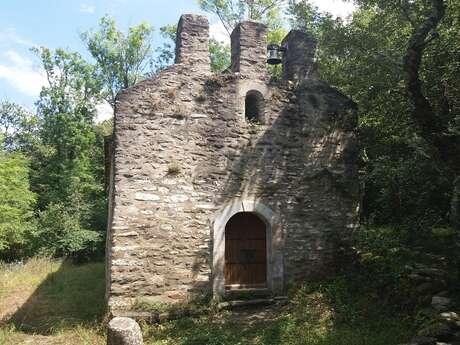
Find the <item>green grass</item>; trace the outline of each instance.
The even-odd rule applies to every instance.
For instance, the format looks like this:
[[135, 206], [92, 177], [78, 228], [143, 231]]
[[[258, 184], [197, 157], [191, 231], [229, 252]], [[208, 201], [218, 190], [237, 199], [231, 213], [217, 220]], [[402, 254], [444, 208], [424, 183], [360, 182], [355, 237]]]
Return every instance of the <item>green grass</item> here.
[[42, 338], [44, 344], [54, 341], [58, 344], [103, 344], [103, 333], [100, 325], [104, 314], [105, 305], [104, 296], [105, 289], [104, 276], [104, 266], [101, 262], [82, 265], [75, 265], [59, 260], [52, 260], [41, 258], [36, 258], [29, 261], [23, 266], [0, 266], [0, 314], [1, 318], [0, 329], [0, 344], [17, 344], [31, 340], [31, 344], [41, 344]]
[[[268, 311], [265, 319], [254, 321], [248, 319], [251, 309], [235, 312], [223, 311], [219, 312], [212, 308], [205, 309], [205, 314], [197, 318], [187, 317], [153, 326], [142, 325], [146, 345], [234, 345], [239, 344], [260, 345], [394, 345], [406, 342], [414, 332], [411, 319], [390, 306], [382, 304], [379, 296], [370, 291], [365, 282], [355, 275], [336, 277], [326, 282], [312, 284], [291, 292], [288, 304]], [[44, 259], [32, 259], [25, 266], [14, 268], [0, 265], [0, 314], [3, 320], [0, 324], [0, 344], [32, 344], [61, 345], [79, 344], [98, 345], [105, 344], [105, 333], [102, 325], [104, 314], [104, 268], [102, 263], [75, 265], [67, 262]]]
[[202, 344], [219, 345], [223, 344], [228, 345], [276, 345], [280, 344], [291, 345], [396, 345], [406, 341], [413, 335], [412, 320], [401, 314], [395, 313], [374, 301], [368, 296], [354, 295], [352, 290], [347, 290], [349, 286], [343, 286], [343, 278], [339, 278], [322, 285], [306, 287], [296, 291], [291, 297], [291, 302], [286, 306], [275, 309], [272, 314], [277, 317], [273, 320], [257, 322], [248, 322], [234, 313], [212, 314], [197, 318], [184, 318], [153, 327], [144, 327], [146, 344], [155, 345], [197, 345]]

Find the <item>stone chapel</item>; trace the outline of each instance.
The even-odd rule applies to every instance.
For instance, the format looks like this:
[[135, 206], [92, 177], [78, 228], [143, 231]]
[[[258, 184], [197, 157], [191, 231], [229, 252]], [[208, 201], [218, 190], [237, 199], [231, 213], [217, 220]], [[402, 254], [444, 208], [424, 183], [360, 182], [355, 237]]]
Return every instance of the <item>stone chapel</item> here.
[[206, 17], [188, 14], [181, 16], [177, 31], [175, 64], [119, 94], [116, 101], [114, 139], [111, 160], [109, 219], [107, 238], [107, 297], [110, 310], [127, 310], [140, 299], [156, 303], [172, 303], [186, 300], [198, 294], [210, 294], [219, 300], [240, 292], [282, 295], [288, 287], [331, 271], [340, 261], [351, 234], [358, 225], [359, 203], [357, 125], [357, 106], [347, 97], [316, 77], [314, 56], [317, 42], [307, 33], [293, 29], [285, 38], [280, 47], [282, 70], [281, 80], [271, 81], [267, 72], [267, 28], [259, 22], [242, 21], [231, 34], [231, 66], [219, 75], [211, 72], [208, 48], [209, 25]]

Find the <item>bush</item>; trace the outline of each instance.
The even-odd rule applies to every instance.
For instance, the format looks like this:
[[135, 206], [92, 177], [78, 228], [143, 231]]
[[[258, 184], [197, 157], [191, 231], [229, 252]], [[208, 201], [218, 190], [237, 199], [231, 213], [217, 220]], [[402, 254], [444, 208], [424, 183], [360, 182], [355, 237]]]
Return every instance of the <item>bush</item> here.
[[81, 224], [82, 210], [75, 205], [56, 204], [52, 202], [46, 210], [39, 213], [39, 238], [37, 238], [38, 250], [41, 254], [57, 257], [64, 256], [70, 256], [80, 260], [92, 257], [103, 251], [102, 245], [103, 241], [103, 237], [101, 233], [83, 228]]

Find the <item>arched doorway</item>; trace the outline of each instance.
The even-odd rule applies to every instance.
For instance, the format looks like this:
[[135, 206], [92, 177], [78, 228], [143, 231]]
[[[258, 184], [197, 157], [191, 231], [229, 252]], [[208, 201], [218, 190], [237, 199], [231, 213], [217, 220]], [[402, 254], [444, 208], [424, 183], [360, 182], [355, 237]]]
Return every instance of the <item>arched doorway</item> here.
[[225, 226], [225, 264], [224, 269], [225, 285], [227, 289], [236, 288], [263, 288], [267, 286], [267, 226], [263, 220], [254, 213], [248, 212], [238, 212], [230, 218]]

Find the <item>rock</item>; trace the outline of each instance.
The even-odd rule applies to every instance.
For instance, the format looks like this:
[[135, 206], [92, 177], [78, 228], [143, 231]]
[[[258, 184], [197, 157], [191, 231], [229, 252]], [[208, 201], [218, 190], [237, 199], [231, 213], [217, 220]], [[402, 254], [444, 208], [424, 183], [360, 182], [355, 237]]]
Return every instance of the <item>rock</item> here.
[[154, 194], [151, 194], [138, 192], [138, 193], [135, 194], [135, 199], [139, 201], [157, 201], [161, 199], [160, 197]]
[[433, 295], [431, 304], [434, 309], [438, 311], [447, 311], [450, 306], [451, 306], [452, 302], [452, 301], [450, 298], [438, 296], [434, 296]]
[[422, 336], [416, 336], [418, 337], [414, 337], [408, 345], [436, 345], [436, 340], [435, 338]]
[[130, 318], [124, 317], [114, 317], [110, 322], [108, 326], [107, 345], [142, 345], [143, 343], [142, 333], [140, 328], [136, 321]]
[[449, 274], [445, 271], [440, 269], [434, 268], [421, 268], [423, 269], [419, 269], [412, 273], [419, 275], [426, 276], [433, 278], [443, 279], [447, 277], [448, 275]]
[[187, 195], [183, 195], [177, 194], [179, 195], [172, 195], [170, 198], [171, 201], [175, 203], [179, 203], [184, 202], [190, 199], [189, 198]]
[[424, 282], [416, 287], [415, 289], [418, 294], [423, 295], [433, 294], [437, 293], [441, 291], [445, 288], [445, 283], [441, 281], [427, 281], [429, 282]]
[[205, 114], [196, 113], [192, 113], [191, 116], [191, 118], [196, 119], [202, 118], [206, 118], [209, 117]]
[[440, 318], [445, 319], [459, 321], [460, 319], [459, 315], [455, 312], [444, 312], [440, 314]]
[[137, 323], [155, 324], [159, 322], [159, 314], [158, 312], [148, 311], [142, 311], [126, 310], [123, 310], [119, 311], [115, 311], [112, 313], [114, 317], [121, 317], [134, 319]]
[[442, 312], [438, 317], [439, 320], [447, 325], [452, 329], [455, 330], [459, 330], [460, 328], [460, 319], [457, 313], [453, 312]]
[[408, 277], [409, 280], [415, 283], [422, 283], [431, 280], [431, 278], [417, 274], [413, 273], [411, 274], [409, 274]]
[[446, 341], [451, 339], [453, 335], [453, 331], [452, 330], [449, 326], [444, 323], [438, 322], [436, 322], [420, 330], [418, 333], [419, 336], [424, 337], [436, 338], [438, 340], [442, 341]]
[[438, 296], [443, 297], [447, 297], [449, 296], [449, 292], [445, 290], [443, 291], [442, 291], [436, 294]]

